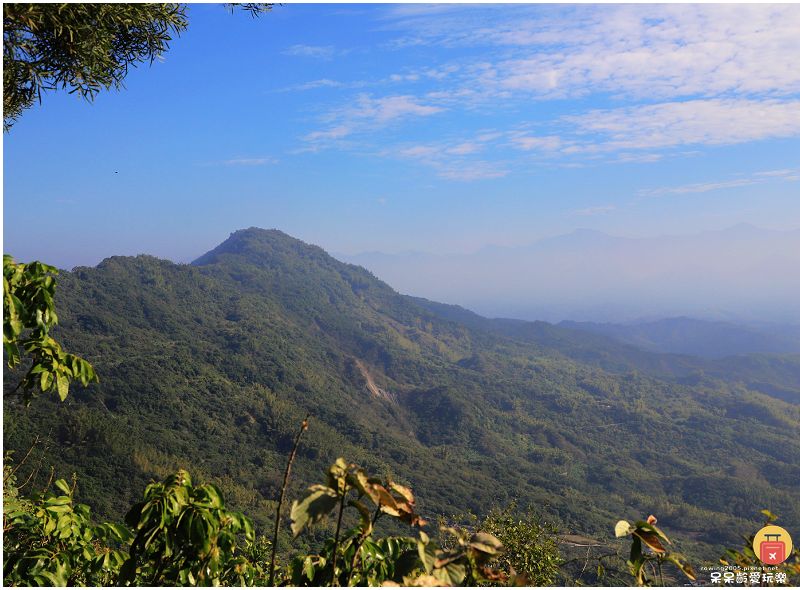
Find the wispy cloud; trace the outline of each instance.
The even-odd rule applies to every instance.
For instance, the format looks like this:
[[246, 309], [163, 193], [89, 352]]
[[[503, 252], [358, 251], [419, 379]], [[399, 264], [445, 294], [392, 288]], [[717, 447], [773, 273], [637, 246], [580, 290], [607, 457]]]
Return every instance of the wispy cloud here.
[[372, 120], [382, 123], [410, 115], [421, 116], [433, 115], [441, 112], [446, 109], [438, 106], [422, 104], [416, 97], [407, 95], [399, 96], [392, 96], [375, 99], [362, 94], [355, 105], [348, 109], [345, 116], [360, 120]]
[[278, 160], [274, 158], [241, 158], [237, 159], [234, 159], [221, 162], [222, 164], [237, 165], [252, 165], [273, 164], [278, 163]]
[[327, 60], [332, 59], [335, 52], [335, 46], [326, 46], [322, 47], [302, 45], [295, 45], [281, 53], [284, 55], [288, 55]]
[[617, 155], [616, 162], [656, 162], [660, 160], [664, 157], [664, 154], [642, 153], [630, 153], [622, 152]]
[[724, 180], [690, 184], [673, 187], [665, 187], [654, 189], [643, 189], [637, 192], [641, 196], [655, 196], [669, 194], [701, 193], [715, 190], [736, 188], [746, 186], [775, 182], [800, 180], [800, 174], [797, 174], [798, 169], [784, 169], [780, 170], [757, 172], [749, 174], [741, 173], [733, 174], [739, 177], [732, 180]]
[[466, 143], [461, 143], [446, 150], [446, 153], [450, 154], [459, 155], [463, 155], [472, 154], [480, 151], [481, 147], [477, 143], [471, 142], [464, 142]]
[[586, 151], [648, 149], [698, 144], [709, 145], [733, 144], [779, 137], [791, 137], [800, 134], [800, 100], [783, 100], [711, 99], [637, 106], [606, 110], [593, 110], [581, 115], [562, 117], [565, 122], [573, 124], [579, 134], [596, 133], [598, 139], [569, 147], [562, 151], [575, 153]]
[[758, 176], [784, 176], [796, 173], [798, 169], [782, 169], [784, 170], [767, 171], [754, 173]]
[[[357, 94], [336, 105], [322, 105], [317, 128], [302, 137], [309, 149], [348, 148], [371, 141], [382, 154], [445, 168], [446, 163], [481, 152], [483, 163], [508, 173], [510, 159], [502, 151], [511, 148], [523, 154], [517, 161], [561, 158], [564, 164], [579, 165], [578, 160], [600, 156], [605, 162], [655, 162], [687, 152], [686, 147], [715, 146], [800, 136], [800, 71], [793, 57], [800, 54], [800, 5], [631, 5], [401, 5], [384, 7], [380, 26], [398, 36], [383, 45], [410, 57], [406, 64], [393, 57], [394, 71], [384, 72], [371, 81], [337, 82], [326, 78], [291, 87], [295, 90], [325, 87], [350, 88], [368, 84], [379, 88], [371, 94]], [[519, 112], [519, 120], [531, 122], [526, 130], [518, 123], [491, 124], [491, 140], [451, 141], [450, 136], [467, 136], [466, 127], [471, 116], [503, 116]], [[576, 110], [568, 115], [537, 116], [541, 105], [590, 96], [600, 96], [611, 108]], [[435, 141], [423, 126], [397, 125], [433, 116], [451, 125], [448, 140]], [[450, 60], [419, 62], [419, 52], [401, 50], [420, 45], [447, 47]], [[294, 46], [292, 54], [319, 57], [333, 54], [334, 47]], [[391, 94], [381, 96], [381, 86], [392, 89]], [[396, 134], [383, 133], [391, 123]]]
[[423, 117], [437, 114], [447, 109], [442, 107], [428, 104], [424, 104], [423, 100], [413, 96], [407, 95], [390, 96], [376, 99], [367, 94], [360, 94], [355, 100], [345, 106], [334, 109], [321, 118], [329, 124], [326, 130], [311, 132], [302, 138], [306, 141], [316, 143], [318, 147], [327, 140], [338, 140], [352, 134], [378, 130], [395, 121], [411, 118]]
[[479, 161], [477, 162], [451, 163], [440, 170], [439, 175], [445, 178], [456, 180], [467, 181], [500, 178], [504, 177], [510, 173], [510, 170], [504, 169], [496, 163]]
[[551, 97], [580, 96], [590, 91], [612, 92], [641, 97], [709, 96], [726, 92], [745, 93], [788, 93], [800, 90], [800, 72], [791, 56], [796, 55], [800, 33], [800, 8], [796, 5], [658, 5], [616, 5], [557, 7], [472, 7], [431, 12], [397, 9], [389, 12], [397, 28], [415, 31], [396, 43], [397, 47], [422, 44], [478, 46], [518, 55], [483, 61], [483, 72], [474, 69], [475, 79], [487, 91], [507, 90]]
[[[565, 143], [560, 136], [532, 136], [525, 132], [515, 132], [510, 135], [509, 140], [510, 144], [518, 149], [525, 150], [537, 150], [553, 152], [565, 147]], [[574, 142], [567, 142], [568, 146]]]
[[351, 87], [351, 85], [344, 83], [328, 79], [320, 79], [301, 84], [291, 86], [274, 90], [277, 92], [296, 91], [325, 87]]
[[572, 214], [581, 215], [607, 215], [611, 212], [617, 209], [616, 206], [612, 206], [599, 206], [591, 207], [579, 210], [573, 211]]
[[681, 186], [679, 187], [640, 191], [640, 194], [652, 195], [696, 193], [700, 193], [718, 189], [739, 187], [756, 184], [760, 181], [754, 179], [738, 179], [733, 181], [721, 182], [698, 183]]
[[384, 151], [384, 155], [410, 160], [435, 168], [439, 176], [450, 179], [459, 180], [472, 180], [496, 178], [503, 177], [511, 173], [508, 162], [502, 161], [491, 162], [486, 160], [473, 157], [489, 148], [499, 140], [506, 136], [502, 133], [481, 133], [472, 139], [453, 140], [427, 144], [404, 145], [389, 151]]

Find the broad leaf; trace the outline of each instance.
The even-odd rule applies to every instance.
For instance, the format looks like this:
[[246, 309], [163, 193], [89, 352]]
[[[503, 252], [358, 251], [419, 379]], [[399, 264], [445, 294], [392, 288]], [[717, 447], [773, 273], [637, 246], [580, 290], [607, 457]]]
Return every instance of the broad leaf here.
[[332, 489], [324, 485], [314, 485], [304, 491], [300, 499], [294, 501], [291, 510], [292, 526], [293, 536], [295, 539], [304, 528], [317, 522], [332, 511], [340, 500], [340, 496]]
[[362, 537], [368, 536], [372, 531], [372, 524], [370, 512], [359, 502], [354, 500], [349, 500], [347, 504], [357, 509], [359, 512], [361, 519], [361, 533]]
[[625, 536], [633, 532], [634, 528], [628, 522], [624, 520], [620, 520], [615, 527], [615, 533], [616, 537], [620, 537]]
[[671, 562], [678, 566], [690, 579], [695, 580], [696, 577], [692, 567], [681, 553], [669, 552], [663, 556], [664, 560]]

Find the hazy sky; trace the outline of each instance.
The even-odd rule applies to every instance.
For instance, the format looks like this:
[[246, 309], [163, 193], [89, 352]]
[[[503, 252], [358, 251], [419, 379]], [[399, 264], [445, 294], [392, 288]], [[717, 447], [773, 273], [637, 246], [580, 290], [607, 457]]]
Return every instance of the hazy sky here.
[[800, 227], [800, 5], [501, 5], [287, 4], [255, 20], [242, 11], [230, 16], [218, 5], [191, 5], [189, 30], [172, 42], [162, 61], [129, 72], [125, 90], [101, 93], [92, 105], [64, 92], [46, 94], [3, 138], [4, 251], [25, 262], [36, 258], [63, 268], [96, 264], [106, 256], [145, 253], [182, 262], [197, 257], [243, 227], [275, 228], [334, 252], [423, 250], [434, 253], [471, 252], [488, 244], [516, 246], [583, 227], [629, 238], [720, 229], [744, 222], [779, 231]]

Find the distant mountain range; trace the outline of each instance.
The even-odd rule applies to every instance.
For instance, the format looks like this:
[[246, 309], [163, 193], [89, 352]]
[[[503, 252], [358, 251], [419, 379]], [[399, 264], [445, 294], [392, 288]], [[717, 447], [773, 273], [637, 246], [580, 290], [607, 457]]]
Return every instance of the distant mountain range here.
[[[406, 296], [418, 305], [451, 319], [512, 337], [527, 340], [535, 333], [539, 339], [547, 332], [556, 333], [561, 327], [583, 332], [582, 339], [586, 341], [586, 332], [600, 334], [649, 352], [686, 354], [707, 359], [716, 359], [731, 355], [745, 355], [756, 352], [786, 354], [800, 353], [800, 327], [763, 324], [759, 329], [722, 322], [713, 322], [682, 317], [628, 325], [605, 323], [563, 321], [555, 326], [543, 321], [532, 322], [506, 318], [488, 319], [460, 306], [443, 304], [416, 297]], [[563, 338], [563, 331], [558, 334]]]
[[621, 324], [564, 321], [557, 324], [562, 327], [585, 330], [607, 335], [650, 351], [666, 353], [683, 353], [710, 359], [719, 358], [730, 355], [744, 355], [754, 352], [781, 353], [800, 353], [800, 327], [787, 326], [775, 333], [724, 322], [712, 322], [682, 317], [630, 325]]
[[625, 323], [681, 316], [749, 325], [757, 321], [800, 325], [800, 230], [784, 231], [765, 230], [745, 223], [722, 231], [708, 231], [693, 235], [634, 239], [610, 236], [599, 231], [580, 229], [568, 234], [540, 240], [529, 246], [513, 248], [489, 246], [473, 254], [433, 255], [418, 252], [390, 255], [373, 252], [353, 256], [335, 255], [341, 261], [362, 265], [403, 293], [466, 307], [486, 317], [510, 317], [529, 320]]

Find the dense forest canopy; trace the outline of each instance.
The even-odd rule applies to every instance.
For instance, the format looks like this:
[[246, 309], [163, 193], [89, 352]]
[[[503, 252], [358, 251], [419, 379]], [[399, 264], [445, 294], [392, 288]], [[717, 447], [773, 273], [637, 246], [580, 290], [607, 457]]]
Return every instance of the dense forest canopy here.
[[[286, 458], [300, 421], [310, 410], [314, 420], [297, 455], [288, 497], [295, 497], [340, 456], [415, 490], [418, 512], [434, 523], [437, 515], [486, 514], [494, 507], [547, 505], [546, 515], [562, 532], [583, 535], [614, 546], [614, 522], [653, 513], [687, 556], [710, 558], [739, 543], [739, 534], [757, 529], [762, 509], [770, 509], [789, 528], [799, 525], [800, 406], [772, 397], [763, 385], [773, 383], [775, 392], [800, 391], [797, 355], [754, 354], [734, 360], [709, 361], [686, 356], [648, 353], [601, 335], [544, 324], [479, 326], [445, 317], [447, 310], [402, 296], [362, 268], [337, 262], [322, 250], [275, 230], [247, 229], [237, 233], [189, 266], [147, 256], [108, 258], [95, 268], [79, 267], [58, 276], [59, 323], [50, 332], [65, 349], [91, 362], [101, 382], [71, 387], [67, 403], [43, 398], [28, 408], [7, 401], [4, 410], [4, 449], [23, 454], [38, 435], [45, 442], [34, 451], [29, 489], [44, 487], [53, 465], [55, 479], [77, 477], [76, 500], [90, 505], [96, 518], [120, 520], [148, 483], [185, 468], [197, 482], [214, 483], [223, 491], [228, 505], [251, 516], [257, 535], [269, 532]], [[288, 537], [279, 539], [281, 552], [306, 551], [330, 534], [332, 523], [324, 521], [291, 545]], [[23, 367], [4, 372], [5, 387], [15, 386]]]

